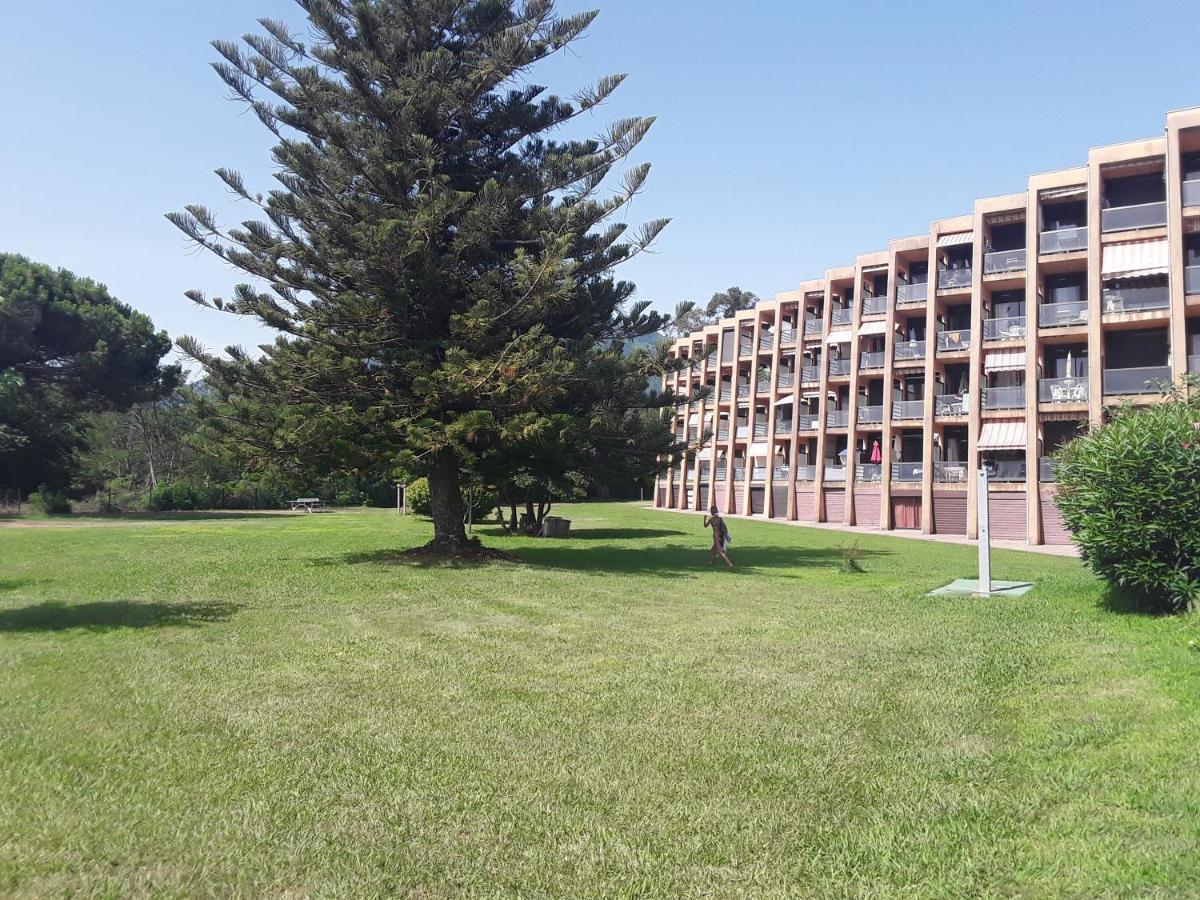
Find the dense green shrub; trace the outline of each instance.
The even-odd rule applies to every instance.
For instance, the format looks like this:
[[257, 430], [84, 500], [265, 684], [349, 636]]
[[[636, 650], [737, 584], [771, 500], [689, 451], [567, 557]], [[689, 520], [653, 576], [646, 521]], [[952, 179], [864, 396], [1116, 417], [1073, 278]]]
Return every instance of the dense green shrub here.
[[[418, 515], [431, 516], [431, 503], [427, 478], [418, 478], [407, 485], [406, 501], [408, 509]], [[464, 489], [464, 503], [472, 502], [472, 521], [480, 522], [496, 509], [494, 494], [489, 490], [477, 489]]]
[[168, 484], [162, 484], [151, 493], [148, 503], [149, 508], [158, 511], [181, 511], [213, 509], [239, 510], [280, 508], [289, 497], [283, 496], [286, 492], [273, 485], [258, 485], [246, 482], [227, 482], [212, 484], [196, 485], [185, 482], [175, 482]]
[[28, 502], [37, 510], [46, 515], [70, 514], [71, 510], [70, 502], [64, 493], [50, 489], [47, 485], [42, 484], [38, 490], [29, 495]]
[[1107, 423], [1067, 444], [1057, 455], [1058, 504], [1087, 563], [1102, 579], [1140, 596], [1157, 610], [1174, 611], [1196, 606], [1200, 598], [1200, 399], [1175, 392], [1161, 403], [1145, 408], [1119, 407]]

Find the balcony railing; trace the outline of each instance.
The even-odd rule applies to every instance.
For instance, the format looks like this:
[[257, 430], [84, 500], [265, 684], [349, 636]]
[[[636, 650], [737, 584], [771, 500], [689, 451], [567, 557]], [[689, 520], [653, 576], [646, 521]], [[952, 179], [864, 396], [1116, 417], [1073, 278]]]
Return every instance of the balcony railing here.
[[772, 472], [772, 480], [775, 482], [786, 482], [789, 478], [789, 467], [785, 465], [774, 466]]
[[1186, 180], [1182, 182], [1182, 203], [1184, 207], [1193, 206], [1200, 206], [1200, 179]]
[[804, 464], [795, 466], [796, 472], [796, 481], [813, 481], [816, 477], [816, 465], [811, 465]]
[[1086, 226], [1077, 226], [1041, 232], [1039, 243], [1039, 250], [1041, 254], [1052, 254], [1086, 250], [1088, 245], [1088, 230]]
[[985, 388], [983, 392], [982, 403], [984, 409], [1012, 409], [1023, 408], [1025, 404], [1025, 386], [1017, 386]]
[[818, 429], [820, 417], [818, 415], [806, 414], [800, 414], [797, 419], [799, 431], [814, 431]]
[[1186, 266], [1184, 272], [1184, 288], [1185, 294], [1191, 295], [1200, 294], [1200, 265]]
[[847, 325], [851, 323], [853, 314], [852, 308], [834, 308], [832, 311], [831, 324], [835, 326], [840, 325]]
[[735, 466], [733, 471], [734, 473], [734, 481], [745, 481], [745, 466]]
[[863, 315], [881, 315], [886, 313], [887, 307], [887, 299], [886, 295], [865, 297], [863, 301]]
[[897, 304], [907, 304], [924, 302], [927, 298], [928, 294], [928, 284], [924, 282], [906, 284], [902, 283], [897, 285]]
[[895, 344], [894, 353], [895, 359], [899, 361], [908, 360], [915, 360], [924, 358], [926, 354], [926, 341], [922, 340], [908, 341], [898, 342]]
[[984, 274], [994, 274], [1016, 271], [1023, 271], [1026, 266], [1026, 251], [1024, 247], [1019, 249], [996, 251], [985, 253], [984, 258]]
[[825, 482], [844, 482], [846, 479], [846, 467], [835, 461], [831, 460], [827, 460], [825, 469], [824, 478]]
[[765, 466], [754, 465], [751, 469], [751, 480], [755, 482], [765, 481], [767, 476], [767, 467]]
[[1071, 326], [1086, 323], [1088, 316], [1088, 303], [1084, 301], [1069, 301], [1063, 302], [1043, 304], [1039, 309], [1038, 320], [1040, 326], [1045, 328]]
[[721, 362], [731, 362], [734, 357], [734, 349], [732, 343], [725, 343], [722, 348], [721, 355]]
[[955, 394], [940, 394], [935, 396], [935, 415], [939, 417], [956, 416], [963, 416], [969, 414], [969, 395], [961, 393]]
[[909, 420], [922, 419], [924, 415], [924, 400], [908, 400], [894, 401], [892, 405], [892, 418], [900, 420]]
[[876, 483], [881, 481], [882, 472], [882, 468], [881, 464], [864, 463], [857, 464], [855, 476], [857, 482], [868, 483]]
[[1139, 311], [1168, 308], [1170, 304], [1169, 287], [1165, 284], [1157, 285], [1115, 288], [1105, 287], [1103, 291], [1104, 313]]
[[831, 358], [829, 361], [829, 374], [832, 376], [844, 376], [850, 374], [851, 365], [851, 361], [848, 359]]
[[1152, 394], [1160, 392], [1159, 382], [1170, 382], [1172, 377], [1170, 366], [1154, 366], [1152, 367], [1122, 368], [1105, 369], [1103, 373], [1103, 391], [1106, 396], [1117, 395]]
[[765, 438], [768, 436], [769, 428], [768, 424], [764, 422], [758, 422], [753, 427], [753, 436], [757, 439]]
[[820, 378], [820, 367], [815, 365], [807, 365], [802, 367], [801, 374], [802, 382], [807, 383], [819, 382]]
[[790, 388], [794, 386], [795, 378], [794, 372], [790, 370], [781, 370], [777, 377], [777, 387], [781, 389]]
[[1200, 374], [1200, 355], [1191, 355], [1187, 357], [1188, 372], [1194, 374]]
[[746, 337], [739, 340], [739, 356], [748, 356], [752, 354], [753, 350], [753, 342], [752, 338]]
[[789, 418], [790, 419], [777, 419], [775, 425], [775, 435], [787, 435], [792, 433], [793, 420]]
[[1026, 334], [1026, 317], [1023, 315], [988, 319], [983, 321], [983, 336], [985, 341], [1015, 340], [1024, 338]]
[[724, 426], [719, 428], [717, 432], [717, 440], [720, 442], [728, 442], [730, 435], [730, 430], [728, 426]]
[[828, 427], [847, 427], [849, 423], [849, 413], [848, 409], [834, 409], [826, 411], [826, 423]]
[[966, 461], [936, 461], [934, 465], [934, 481], [943, 484], [967, 484], [968, 467]]
[[1024, 460], [1003, 460], [987, 459], [982, 463], [989, 473], [989, 480], [996, 482], [1019, 482], [1026, 480], [1026, 464]]
[[769, 379], [767, 380], [759, 380], [756, 384], [756, 393], [760, 394], [769, 393], [771, 389], [771, 383]]
[[735, 439], [742, 440], [747, 439], [750, 433], [750, 429], [748, 425], [739, 424], [736, 428], [735, 433]]
[[715, 472], [715, 480], [719, 482], [723, 482], [727, 480], [727, 469], [722, 465], [717, 468]]
[[1039, 460], [1039, 481], [1045, 483], [1053, 483], [1057, 481], [1056, 470], [1056, 461], [1049, 457], [1041, 457]]
[[1167, 205], [1165, 200], [1128, 206], [1112, 207], [1102, 210], [1101, 227], [1104, 233], [1167, 225]]
[[687, 429], [687, 440], [690, 442], [695, 442], [698, 437], [699, 433], [698, 428], [694, 426], [689, 426]]
[[759, 349], [762, 350], [768, 351], [772, 349], [774, 345], [773, 335], [765, 332], [760, 334], [759, 343]]
[[886, 354], [881, 350], [876, 352], [862, 352], [860, 355], [860, 368], [865, 370], [874, 369], [881, 369], [885, 367]]
[[1044, 378], [1039, 380], [1039, 401], [1043, 403], [1086, 403], [1088, 399], [1088, 380], [1086, 376], [1078, 378], [1071, 377], [1061, 378]]
[[797, 332], [795, 328], [781, 328], [780, 337], [781, 346], [795, 345], [797, 338]]
[[804, 319], [804, 328], [806, 333], [820, 333], [823, 329], [823, 318], [819, 316], [806, 315]]
[[950, 352], [967, 350], [970, 346], [971, 334], [971, 329], [948, 329], [937, 332], [937, 347], [938, 351]]
[[969, 268], [947, 269], [939, 270], [937, 284], [939, 289], [953, 289], [970, 288], [974, 271]]
[[857, 412], [857, 420], [859, 424], [874, 424], [881, 423], [883, 419], [883, 405], [875, 405], [873, 406], [859, 406]]
[[921, 482], [924, 469], [923, 463], [917, 462], [893, 462], [891, 472], [891, 480], [895, 482], [908, 483]]

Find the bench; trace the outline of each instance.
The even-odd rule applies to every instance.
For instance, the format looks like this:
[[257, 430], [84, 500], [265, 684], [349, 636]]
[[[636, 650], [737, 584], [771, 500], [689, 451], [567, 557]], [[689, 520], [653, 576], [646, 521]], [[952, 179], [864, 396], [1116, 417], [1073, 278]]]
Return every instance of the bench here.
[[303, 510], [308, 513], [326, 510], [327, 508], [323, 500], [317, 497], [309, 497], [307, 498], [299, 498], [288, 501], [290, 507], [292, 511]]

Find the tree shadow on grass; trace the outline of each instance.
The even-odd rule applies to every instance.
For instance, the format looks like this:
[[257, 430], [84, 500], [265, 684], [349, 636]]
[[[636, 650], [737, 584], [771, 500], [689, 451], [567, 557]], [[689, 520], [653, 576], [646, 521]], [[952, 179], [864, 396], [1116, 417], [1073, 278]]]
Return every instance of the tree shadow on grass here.
[[459, 559], [443, 557], [407, 555], [407, 549], [381, 549], [370, 551], [354, 551], [330, 557], [321, 557], [310, 560], [312, 564], [321, 567], [334, 567], [345, 565], [375, 564], [423, 569], [467, 569], [486, 568], [496, 565], [508, 565], [512, 564], [501, 560]]
[[1119, 614], [1153, 617], [1161, 617], [1169, 614], [1163, 610], [1161, 604], [1156, 604], [1154, 600], [1144, 594], [1114, 586], [1108, 586], [1099, 597], [1098, 606], [1106, 611]]
[[79, 604], [52, 602], [14, 609], [0, 610], [0, 632], [49, 632], [76, 629], [103, 631], [121, 628], [144, 628], [174, 626], [195, 626], [227, 621], [239, 607], [234, 604], [219, 602], [183, 602], [177, 603], [122, 601], [104, 601]]

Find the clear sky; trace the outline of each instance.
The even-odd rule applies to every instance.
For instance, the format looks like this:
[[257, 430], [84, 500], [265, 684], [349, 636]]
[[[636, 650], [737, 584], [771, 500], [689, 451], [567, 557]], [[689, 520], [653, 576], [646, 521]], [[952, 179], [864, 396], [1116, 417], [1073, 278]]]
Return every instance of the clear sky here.
[[[1200, 75], [1196, 67], [1195, 0], [1164, 2], [822, 3], [776, 0], [723, 3], [686, 0], [560, 0], [563, 11], [601, 6], [601, 17], [573, 53], [554, 60], [532, 78], [564, 94], [604, 73], [626, 71], [631, 76], [595, 123], [639, 112], [659, 117], [638, 156], [654, 165], [648, 188], [635, 202], [630, 220], [673, 217], [656, 250], [622, 270], [643, 296], [665, 307], [736, 284], [767, 297], [897, 238], [925, 231], [931, 219], [970, 212], [974, 198], [1022, 190], [1027, 174], [1082, 164], [1089, 146], [1162, 134], [1166, 110], [1200, 104]], [[264, 15], [302, 22], [293, 0], [60, 0], [50, 3], [4, 3], [0, 42], [0, 248], [94, 277], [174, 335], [193, 334], [210, 347], [261, 342], [263, 334], [237, 319], [193, 306], [181, 293], [192, 286], [220, 296], [240, 279], [214, 258], [194, 254], [162, 214], [194, 201], [213, 206], [225, 221], [246, 216], [211, 173], [219, 165], [240, 169], [255, 189], [269, 189], [268, 133], [232, 101], [210, 68], [212, 38], [240, 36]]]

